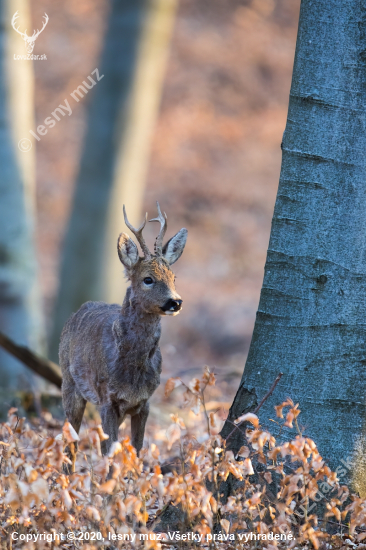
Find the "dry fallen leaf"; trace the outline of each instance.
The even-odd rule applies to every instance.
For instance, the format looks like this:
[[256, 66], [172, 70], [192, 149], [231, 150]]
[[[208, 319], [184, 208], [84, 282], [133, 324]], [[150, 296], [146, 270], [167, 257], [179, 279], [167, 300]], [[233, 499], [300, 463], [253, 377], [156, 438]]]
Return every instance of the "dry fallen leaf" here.
[[215, 385], [216, 379], [215, 374], [211, 372], [208, 366], [205, 366], [205, 370], [202, 379], [203, 384], [205, 384], [209, 386]]
[[246, 458], [244, 461], [243, 465], [245, 470], [245, 473], [248, 475], [254, 475], [254, 472], [250, 458]]
[[101, 425], [98, 425], [96, 428], [98, 434], [100, 439], [100, 441], [108, 440], [109, 439], [109, 435], [105, 434]]
[[171, 378], [166, 382], [165, 389], [165, 395], [167, 398], [174, 389], [182, 384], [182, 382], [180, 378]]
[[86, 514], [93, 520], [97, 522], [99, 522], [101, 521], [101, 517], [99, 511], [93, 506], [88, 506], [85, 511], [86, 511]]
[[246, 446], [242, 446], [239, 451], [238, 454], [239, 458], [240, 457], [246, 458], [249, 457], [250, 453], [250, 449]]
[[79, 441], [79, 437], [72, 425], [71, 426], [70, 422], [66, 421], [64, 424], [63, 429], [63, 436], [66, 442], [69, 443], [76, 442], [74, 441]]
[[68, 510], [72, 507], [72, 500], [69, 493], [67, 489], [65, 489], [61, 491], [61, 496], [65, 506]]
[[230, 528], [230, 522], [226, 519], [222, 519], [221, 518], [220, 523], [226, 533], [228, 533]]
[[259, 420], [257, 416], [253, 413], [250, 413], [250, 412], [241, 416], [236, 420], [234, 422], [235, 424], [239, 424], [245, 421], [247, 421], [251, 422], [254, 426], [256, 428], [258, 428], [259, 424]]
[[193, 378], [189, 383], [188, 388], [189, 386], [190, 391], [195, 394], [200, 392], [200, 380], [197, 378]]
[[172, 423], [166, 432], [166, 436], [168, 440], [168, 449], [170, 450], [172, 446], [176, 441], [180, 439], [181, 433], [181, 429], [179, 425], [175, 423]]
[[99, 486], [99, 491], [103, 492], [104, 493], [111, 494], [113, 491], [116, 485], [116, 481], [115, 479], [111, 479]]
[[49, 495], [49, 489], [47, 481], [43, 478], [39, 477], [32, 483], [31, 487], [33, 492], [42, 500], [47, 500]]
[[184, 423], [183, 419], [182, 419], [176, 414], [171, 414], [170, 416], [173, 422], [179, 425], [181, 429], [186, 429], [186, 427]]
[[215, 414], [216, 413], [212, 412], [210, 413], [209, 414], [209, 424], [211, 428], [216, 428], [217, 426], [215, 419]]
[[264, 475], [265, 480], [266, 480], [268, 484], [272, 483], [272, 474], [270, 472], [266, 472]]

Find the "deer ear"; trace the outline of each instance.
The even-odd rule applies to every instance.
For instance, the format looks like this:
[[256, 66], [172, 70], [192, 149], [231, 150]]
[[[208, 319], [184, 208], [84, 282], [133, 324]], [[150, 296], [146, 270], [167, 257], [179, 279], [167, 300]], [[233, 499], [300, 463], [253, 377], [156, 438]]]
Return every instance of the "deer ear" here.
[[117, 247], [119, 258], [121, 262], [126, 268], [130, 268], [134, 266], [137, 262], [139, 258], [139, 255], [137, 247], [130, 237], [124, 233], [120, 233], [117, 243]]
[[174, 264], [178, 260], [182, 254], [186, 243], [188, 233], [187, 229], [183, 228], [166, 243], [163, 248], [162, 253], [164, 257], [170, 265]]

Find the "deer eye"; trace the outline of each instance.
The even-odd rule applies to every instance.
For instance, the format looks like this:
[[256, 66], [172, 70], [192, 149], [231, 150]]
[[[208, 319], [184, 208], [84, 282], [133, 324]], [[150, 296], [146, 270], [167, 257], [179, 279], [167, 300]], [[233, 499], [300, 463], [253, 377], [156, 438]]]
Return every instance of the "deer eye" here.
[[153, 280], [151, 277], [148, 277], [144, 278], [143, 282], [147, 285], [152, 285], [154, 281]]

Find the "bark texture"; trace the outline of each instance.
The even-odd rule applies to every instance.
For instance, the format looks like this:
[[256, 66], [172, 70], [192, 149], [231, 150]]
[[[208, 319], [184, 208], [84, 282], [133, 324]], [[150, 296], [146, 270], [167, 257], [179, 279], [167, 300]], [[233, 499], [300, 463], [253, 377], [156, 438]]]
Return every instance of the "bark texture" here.
[[56, 359], [61, 331], [68, 317], [88, 300], [101, 300], [121, 303], [127, 286], [125, 282], [116, 249], [117, 236], [124, 228], [122, 208], [126, 203], [129, 220], [136, 225], [140, 224], [141, 207], [149, 156], [151, 138], [160, 98], [162, 82], [177, 0], [112, 0], [110, 18], [99, 68], [100, 75], [104, 75], [93, 91], [88, 117], [88, 125], [70, 220], [65, 240], [60, 279], [60, 287], [54, 314], [54, 325], [51, 343], [51, 356]]
[[[42, 351], [43, 335], [43, 327], [37, 275], [36, 254], [33, 240], [35, 209], [35, 160], [34, 149], [24, 152], [18, 149], [18, 140], [29, 137], [32, 141], [29, 130], [34, 127], [33, 94], [33, 68], [31, 60], [14, 60], [14, 54], [26, 55], [25, 41], [11, 27], [12, 16], [17, 9], [21, 17], [21, 23], [30, 30], [31, 25], [28, 0], [0, 1], [0, 165], [1, 169], [0, 184], [0, 330], [21, 344], [26, 344], [38, 351]], [[0, 416], [14, 403], [16, 393], [20, 390], [35, 388], [36, 383], [29, 371], [17, 360], [4, 351], [0, 350], [0, 372], [1, 386], [0, 393]]]
[[[274, 405], [289, 397], [300, 404], [301, 414], [299, 418], [305, 433], [313, 438], [333, 469], [337, 469], [342, 482], [351, 481], [358, 492], [366, 494], [365, 428], [366, 360], [366, 114], [366, 2], [349, 0], [320, 1], [302, 0], [287, 124], [281, 147], [283, 152], [280, 180], [273, 218], [263, 284], [251, 345], [241, 384], [231, 409], [239, 410], [244, 388], [254, 387], [260, 400], [281, 370], [285, 373], [272, 397], [264, 404], [260, 414], [262, 421], [273, 429], [274, 424], [266, 420], [275, 417]], [[225, 426], [224, 431], [230, 432], [230, 426]]]

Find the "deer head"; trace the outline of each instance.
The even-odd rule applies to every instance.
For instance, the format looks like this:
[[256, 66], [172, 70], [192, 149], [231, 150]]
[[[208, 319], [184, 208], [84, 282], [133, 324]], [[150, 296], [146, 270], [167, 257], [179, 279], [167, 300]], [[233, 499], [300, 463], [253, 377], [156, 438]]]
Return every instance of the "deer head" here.
[[41, 30], [34, 30], [32, 36], [28, 36], [26, 31], [22, 32], [15, 26], [17, 20], [19, 16], [17, 11], [13, 16], [11, 23], [14, 30], [20, 34], [25, 42], [27, 52], [32, 53], [34, 48], [35, 42], [39, 35], [45, 28], [49, 20], [49, 18], [47, 14], [44, 15], [44, 20], [43, 25]]
[[147, 213], [144, 222], [137, 230], [129, 223], [126, 213], [125, 206], [123, 206], [124, 217], [126, 225], [135, 236], [144, 255], [140, 257], [136, 243], [125, 233], [121, 233], [118, 239], [117, 246], [119, 258], [125, 268], [127, 277], [130, 281], [134, 299], [137, 300], [142, 309], [147, 313], [152, 313], [162, 315], [177, 315], [182, 307], [182, 299], [175, 291], [175, 277], [169, 266], [177, 261], [183, 252], [187, 237], [187, 230], [183, 228], [163, 246], [163, 241], [167, 226], [167, 216], [161, 212], [159, 204], [157, 202], [158, 216], [149, 222], [157, 221], [161, 223], [160, 231], [156, 239], [153, 254], [149, 251], [142, 234], [147, 221]]

